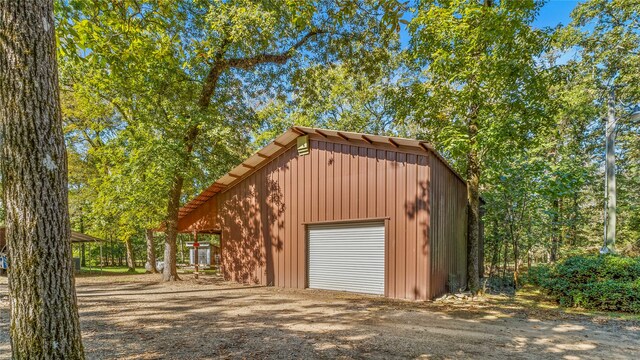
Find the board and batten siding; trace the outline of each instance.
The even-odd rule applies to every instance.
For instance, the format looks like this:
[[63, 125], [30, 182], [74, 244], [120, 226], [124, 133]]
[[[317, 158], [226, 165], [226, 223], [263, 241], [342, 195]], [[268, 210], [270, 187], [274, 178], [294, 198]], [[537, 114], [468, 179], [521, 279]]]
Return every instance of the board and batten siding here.
[[[465, 288], [467, 283], [467, 192], [466, 184], [447, 168], [448, 167], [431, 152], [431, 184], [430, 188], [431, 210], [431, 267], [430, 271], [431, 283], [430, 293], [435, 297], [445, 293], [449, 290], [456, 291], [460, 288]], [[457, 288], [449, 289], [449, 285]]]
[[[310, 134], [310, 154], [299, 157], [294, 145], [282, 150], [267, 163], [214, 196], [182, 218], [179, 224], [179, 231], [213, 231], [221, 233], [222, 267], [225, 278], [233, 281], [282, 287], [307, 288], [307, 226], [311, 224], [360, 220], [385, 221], [385, 297], [419, 300], [430, 299], [445, 291], [449, 275], [467, 266], [458, 264], [466, 252], [466, 226], [461, 227], [461, 222], [466, 220], [466, 186], [433, 152], [394, 147], [390, 144], [369, 144], [364, 141], [347, 141]], [[438, 241], [438, 248], [434, 251], [431, 239]], [[437, 188], [431, 185], [432, 178], [438, 180]]]

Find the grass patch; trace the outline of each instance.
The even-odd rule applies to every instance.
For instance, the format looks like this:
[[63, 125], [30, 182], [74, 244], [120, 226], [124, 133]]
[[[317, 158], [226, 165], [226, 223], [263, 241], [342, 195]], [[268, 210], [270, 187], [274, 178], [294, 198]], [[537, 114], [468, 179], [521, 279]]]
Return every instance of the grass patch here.
[[108, 276], [121, 275], [144, 274], [146, 269], [142, 268], [136, 268], [135, 271], [130, 272], [127, 267], [103, 267], [102, 269], [93, 267], [93, 268], [84, 267], [75, 275], [84, 276]]
[[[218, 271], [213, 269], [206, 269], [204, 270], [198, 270], [199, 274], [214, 275], [218, 274]], [[194, 272], [194, 270], [190, 269], [182, 269], [178, 271], [178, 272], [182, 274], [193, 274]]]

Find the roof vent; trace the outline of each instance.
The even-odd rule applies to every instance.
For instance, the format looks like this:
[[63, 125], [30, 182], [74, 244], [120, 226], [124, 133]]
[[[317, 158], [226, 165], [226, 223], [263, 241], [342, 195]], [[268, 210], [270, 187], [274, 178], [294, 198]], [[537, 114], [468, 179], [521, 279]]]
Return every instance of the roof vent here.
[[310, 152], [309, 139], [308, 135], [303, 135], [305, 136], [299, 136], [297, 139], [297, 147], [298, 155], [302, 156], [304, 155], [308, 155]]

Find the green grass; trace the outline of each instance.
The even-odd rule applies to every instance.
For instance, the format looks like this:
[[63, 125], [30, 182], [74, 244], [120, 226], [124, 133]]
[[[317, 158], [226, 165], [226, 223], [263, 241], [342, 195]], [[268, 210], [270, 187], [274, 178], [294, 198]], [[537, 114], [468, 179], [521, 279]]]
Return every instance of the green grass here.
[[[214, 275], [218, 273], [217, 270], [210, 269], [206, 269], [204, 270], [200, 269], [199, 271], [199, 275], [200, 274]], [[187, 274], [192, 274], [195, 272], [192, 270], [188, 270], [182, 269], [177, 271], [180, 273]]]
[[[104, 267], [101, 272], [99, 267], [94, 267], [90, 269], [89, 267], [82, 267], [80, 272], [76, 275], [83, 276], [114, 276], [121, 275], [144, 274], [146, 269], [142, 268], [136, 268], [134, 272], [128, 272], [128, 267]], [[210, 269], [202, 270], [202, 269], [198, 271], [201, 274], [213, 275], [217, 274], [217, 270]], [[188, 274], [192, 274], [194, 270], [190, 269], [188, 270], [182, 269], [178, 269], [179, 273]]]
[[145, 274], [145, 268], [136, 268], [134, 272], [129, 272], [127, 267], [103, 267], [102, 270], [98, 267], [91, 267], [93, 268], [86, 267], [82, 267], [78, 275], [86, 276], [105, 275], [120, 275], [141, 274]]

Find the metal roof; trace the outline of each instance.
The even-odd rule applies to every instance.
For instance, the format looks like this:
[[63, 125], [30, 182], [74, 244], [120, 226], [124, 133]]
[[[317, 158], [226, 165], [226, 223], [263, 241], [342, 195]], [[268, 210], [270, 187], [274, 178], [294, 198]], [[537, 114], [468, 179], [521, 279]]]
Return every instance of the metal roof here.
[[299, 136], [311, 134], [319, 135], [324, 138], [335, 138], [347, 141], [365, 142], [372, 146], [383, 144], [392, 146], [399, 149], [412, 149], [434, 153], [461, 181], [466, 182], [464, 178], [454, 170], [448, 162], [427, 142], [420, 140], [343, 131], [313, 128], [298, 126], [293, 126], [266, 146], [259, 150], [219, 179], [197, 196], [179, 209], [179, 218], [182, 218], [221, 191], [249, 175], [254, 171], [270, 161], [273, 156], [283, 149], [290, 148]]
[[71, 242], [74, 243], [98, 242], [103, 242], [106, 240], [101, 239], [88, 235], [79, 232], [71, 231]]

